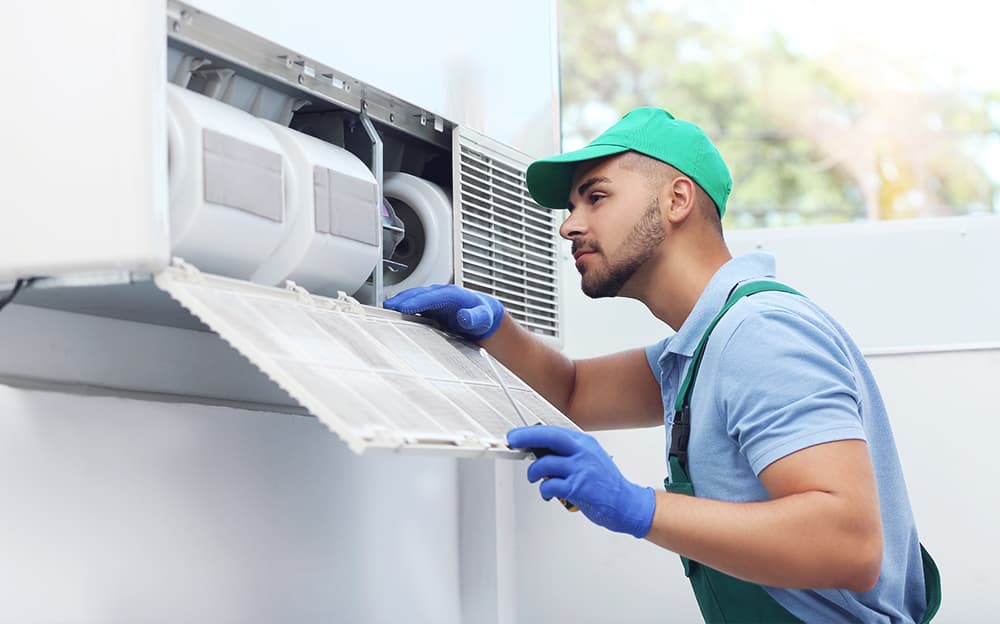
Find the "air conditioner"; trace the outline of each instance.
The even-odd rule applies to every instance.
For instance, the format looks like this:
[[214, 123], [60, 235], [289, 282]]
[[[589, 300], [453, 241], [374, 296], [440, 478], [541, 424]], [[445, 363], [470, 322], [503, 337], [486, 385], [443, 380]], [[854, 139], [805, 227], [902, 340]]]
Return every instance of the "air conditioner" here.
[[[531, 157], [336, 69], [332, 59], [313, 59], [185, 4], [169, 0], [166, 15], [151, 16], [144, 3], [120, 7], [122, 23], [142, 24], [108, 45], [125, 46], [135, 55], [114, 54], [115, 74], [131, 76], [127, 92], [110, 84], [84, 90], [68, 113], [80, 122], [60, 118], [77, 147], [64, 153], [51, 145], [50, 172], [26, 171], [24, 185], [38, 184], [23, 207], [4, 209], [4, 230], [23, 233], [0, 248], [0, 283], [32, 285], [19, 294], [17, 303], [154, 324], [209, 330], [219, 335], [307, 410], [323, 420], [355, 450], [414, 450], [467, 455], [518, 456], [505, 446], [504, 431], [527, 420], [573, 425], [534, 391], [472, 347], [419, 319], [380, 309], [384, 299], [406, 288], [448, 281], [498, 297], [512, 316], [553, 346], [562, 344], [556, 215], [532, 202], [523, 177]], [[15, 145], [32, 145], [30, 127], [15, 136]], [[62, 184], [48, 195], [42, 181], [51, 178]], [[67, 79], [70, 87], [84, 79], [74, 73]], [[102, 161], [81, 163], [80, 153]], [[130, 175], [93, 175], [96, 170]]]

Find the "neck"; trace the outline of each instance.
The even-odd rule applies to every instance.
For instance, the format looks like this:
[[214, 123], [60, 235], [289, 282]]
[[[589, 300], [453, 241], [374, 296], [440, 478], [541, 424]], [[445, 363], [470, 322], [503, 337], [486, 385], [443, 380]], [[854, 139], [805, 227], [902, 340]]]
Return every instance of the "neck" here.
[[678, 331], [690, 314], [702, 293], [715, 273], [733, 257], [722, 239], [689, 239], [668, 236], [656, 254], [635, 274], [621, 294], [638, 300], [645, 304], [652, 314], [671, 327], [674, 331]]

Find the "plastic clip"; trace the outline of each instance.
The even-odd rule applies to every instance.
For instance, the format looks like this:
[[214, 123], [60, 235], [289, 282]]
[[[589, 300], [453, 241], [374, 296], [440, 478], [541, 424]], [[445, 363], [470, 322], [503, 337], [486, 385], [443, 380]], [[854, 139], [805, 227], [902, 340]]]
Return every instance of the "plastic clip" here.
[[301, 303], [310, 304], [314, 303], [314, 298], [305, 288], [300, 286], [291, 280], [286, 280], [284, 285], [285, 289], [296, 294], [297, 298]]
[[457, 445], [469, 447], [470, 446], [479, 448], [484, 451], [488, 450], [496, 445], [496, 441], [488, 438], [482, 435], [471, 432], [463, 432], [460, 438], [457, 442]]
[[394, 450], [398, 450], [404, 446], [407, 441], [400, 431], [379, 425], [371, 428], [366, 438], [373, 444], [384, 447], [390, 447]]
[[362, 317], [366, 316], [364, 306], [356, 299], [348, 295], [343, 291], [338, 291], [336, 301], [341, 304], [348, 311], [356, 314]]
[[182, 258], [174, 256], [171, 260], [171, 266], [178, 270], [186, 280], [193, 282], [198, 283], [203, 281], [201, 271], [192, 264], [189, 263]]

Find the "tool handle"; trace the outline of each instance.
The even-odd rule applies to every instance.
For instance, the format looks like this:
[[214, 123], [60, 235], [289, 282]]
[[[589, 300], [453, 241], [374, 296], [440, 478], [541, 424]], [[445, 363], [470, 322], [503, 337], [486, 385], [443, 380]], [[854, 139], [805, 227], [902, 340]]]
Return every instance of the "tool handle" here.
[[[552, 451], [546, 448], [529, 448], [528, 450], [535, 455], [536, 459], [543, 457], [543, 456], [552, 454]], [[558, 499], [567, 511], [572, 512], [580, 511], [577, 506], [565, 499]]]

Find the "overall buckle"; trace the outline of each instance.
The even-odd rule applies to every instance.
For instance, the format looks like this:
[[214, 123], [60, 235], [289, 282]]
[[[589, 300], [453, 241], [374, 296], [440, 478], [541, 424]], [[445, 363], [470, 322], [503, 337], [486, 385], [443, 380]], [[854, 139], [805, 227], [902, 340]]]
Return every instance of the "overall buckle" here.
[[686, 405], [675, 413], [674, 420], [671, 429], [671, 442], [669, 454], [677, 457], [682, 466], [686, 466], [687, 462], [687, 453], [690, 431], [690, 406]]

